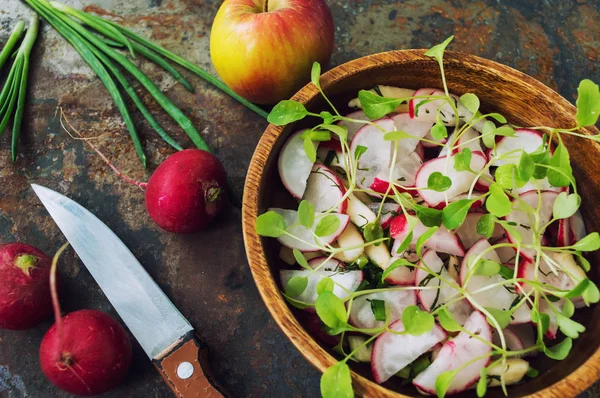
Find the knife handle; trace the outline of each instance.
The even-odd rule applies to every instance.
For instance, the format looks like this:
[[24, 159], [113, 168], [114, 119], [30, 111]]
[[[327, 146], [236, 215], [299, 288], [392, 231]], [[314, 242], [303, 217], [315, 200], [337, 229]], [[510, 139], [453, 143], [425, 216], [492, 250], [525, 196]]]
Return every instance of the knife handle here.
[[209, 367], [208, 354], [208, 347], [197, 339], [194, 332], [190, 332], [185, 335], [174, 345], [152, 362], [177, 397], [184, 398], [224, 398], [227, 396], [214, 380]]

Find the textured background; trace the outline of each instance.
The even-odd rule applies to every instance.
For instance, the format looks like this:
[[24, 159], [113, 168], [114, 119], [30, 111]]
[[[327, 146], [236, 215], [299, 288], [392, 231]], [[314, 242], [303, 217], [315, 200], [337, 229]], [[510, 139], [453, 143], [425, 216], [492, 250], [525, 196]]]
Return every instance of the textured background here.
[[[246, 263], [240, 225], [240, 210], [232, 205], [208, 231], [190, 236], [175, 236], [159, 230], [145, 213], [143, 192], [114, 176], [96, 154], [61, 131], [56, 112], [61, 105], [72, 123], [87, 137], [100, 137], [96, 142], [103, 152], [131, 177], [144, 180], [171, 151], [138, 116], [137, 120], [150, 161], [147, 172], [141, 167], [120, 116], [103, 86], [61, 37], [45, 24], [34, 50], [29, 100], [22, 141], [23, 153], [15, 166], [9, 161], [9, 137], [0, 139], [0, 242], [19, 241], [31, 243], [52, 254], [65, 240], [27, 185], [32, 182], [47, 185], [77, 200], [108, 223], [130, 248], [212, 348], [215, 375], [237, 397], [314, 397], [319, 395], [319, 374], [307, 364], [274, 324], [257, 293]], [[600, 83], [600, 1], [570, 0], [406, 1], [377, 1], [329, 0], [336, 25], [336, 46], [331, 65], [337, 65], [357, 57], [386, 50], [430, 47], [453, 33], [457, 36], [450, 49], [469, 52], [506, 64], [534, 76], [573, 102], [578, 82], [585, 77]], [[236, 198], [241, 197], [245, 172], [255, 146], [267, 122], [195, 77], [188, 74], [197, 91], [191, 95], [158, 69], [142, 62], [140, 67], [191, 117], [198, 130], [207, 129], [207, 140], [228, 170]], [[221, 1], [179, 0], [98, 0], [94, 1], [66, 1], [78, 8], [93, 4], [95, 10], [122, 17], [123, 24], [160, 43], [214, 73], [209, 57], [209, 28]], [[39, 370], [38, 346], [50, 322], [26, 332], [0, 331], [0, 397], [64, 397], [69, 396], [50, 385]], [[61, 261], [63, 310], [67, 311], [93, 307], [117, 316], [105, 297], [71, 251]], [[170, 393], [139, 347], [134, 345], [134, 364], [126, 383], [105, 397], [170, 397]], [[0, 43], [4, 42], [15, 21], [30, 12], [19, 0], [0, 0]], [[146, 93], [143, 98], [163, 125], [189, 148], [190, 144]], [[595, 387], [586, 395], [600, 397]]]

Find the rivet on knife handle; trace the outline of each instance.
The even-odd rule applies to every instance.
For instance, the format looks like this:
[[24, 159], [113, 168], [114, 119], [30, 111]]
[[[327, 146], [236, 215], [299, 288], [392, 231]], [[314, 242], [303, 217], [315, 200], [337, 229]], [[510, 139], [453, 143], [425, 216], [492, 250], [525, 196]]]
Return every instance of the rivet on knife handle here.
[[223, 398], [227, 396], [219, 386], [215, 382], [212, 377], [208, 363], [208, 347], [201, 343], [195, 336], [193, 332], [189, 332], [175, 345], [153, 361], [154, 366], [157, 368], [176, 396], [184, 398], [196, 397], [201, 398]]

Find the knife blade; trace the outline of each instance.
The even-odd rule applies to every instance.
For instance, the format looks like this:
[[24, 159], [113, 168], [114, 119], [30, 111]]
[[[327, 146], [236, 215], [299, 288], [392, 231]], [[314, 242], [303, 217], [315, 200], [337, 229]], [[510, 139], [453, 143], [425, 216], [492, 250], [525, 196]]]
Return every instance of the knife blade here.
[[74, 201], [50, 189], [32, 183], [33, 189], [51, 216], [122, 319], [175, 394], [181, 397], [224, 397], [223, 392], [214, 382], [207, 368], [207, 347], [196, 339], [193, 327], [168, 298], [126, 246], [113, 231], [88, 210]]

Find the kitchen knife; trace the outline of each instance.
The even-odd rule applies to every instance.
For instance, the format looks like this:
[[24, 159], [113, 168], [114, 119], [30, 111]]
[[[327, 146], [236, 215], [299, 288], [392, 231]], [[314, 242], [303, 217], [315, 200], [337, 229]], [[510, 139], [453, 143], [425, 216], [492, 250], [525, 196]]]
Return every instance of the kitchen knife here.
[[121, 240], [108, 227], [89, 211], [74, 201], [54, 191], [32, 183], [33, 189], [71, 245], [136, 339], [176, 396], [182, 397], [219, 398], [226, 395], [212, 378], [208, 366], [208, 348], [196, 338], [193, 327], [167, 297]]

